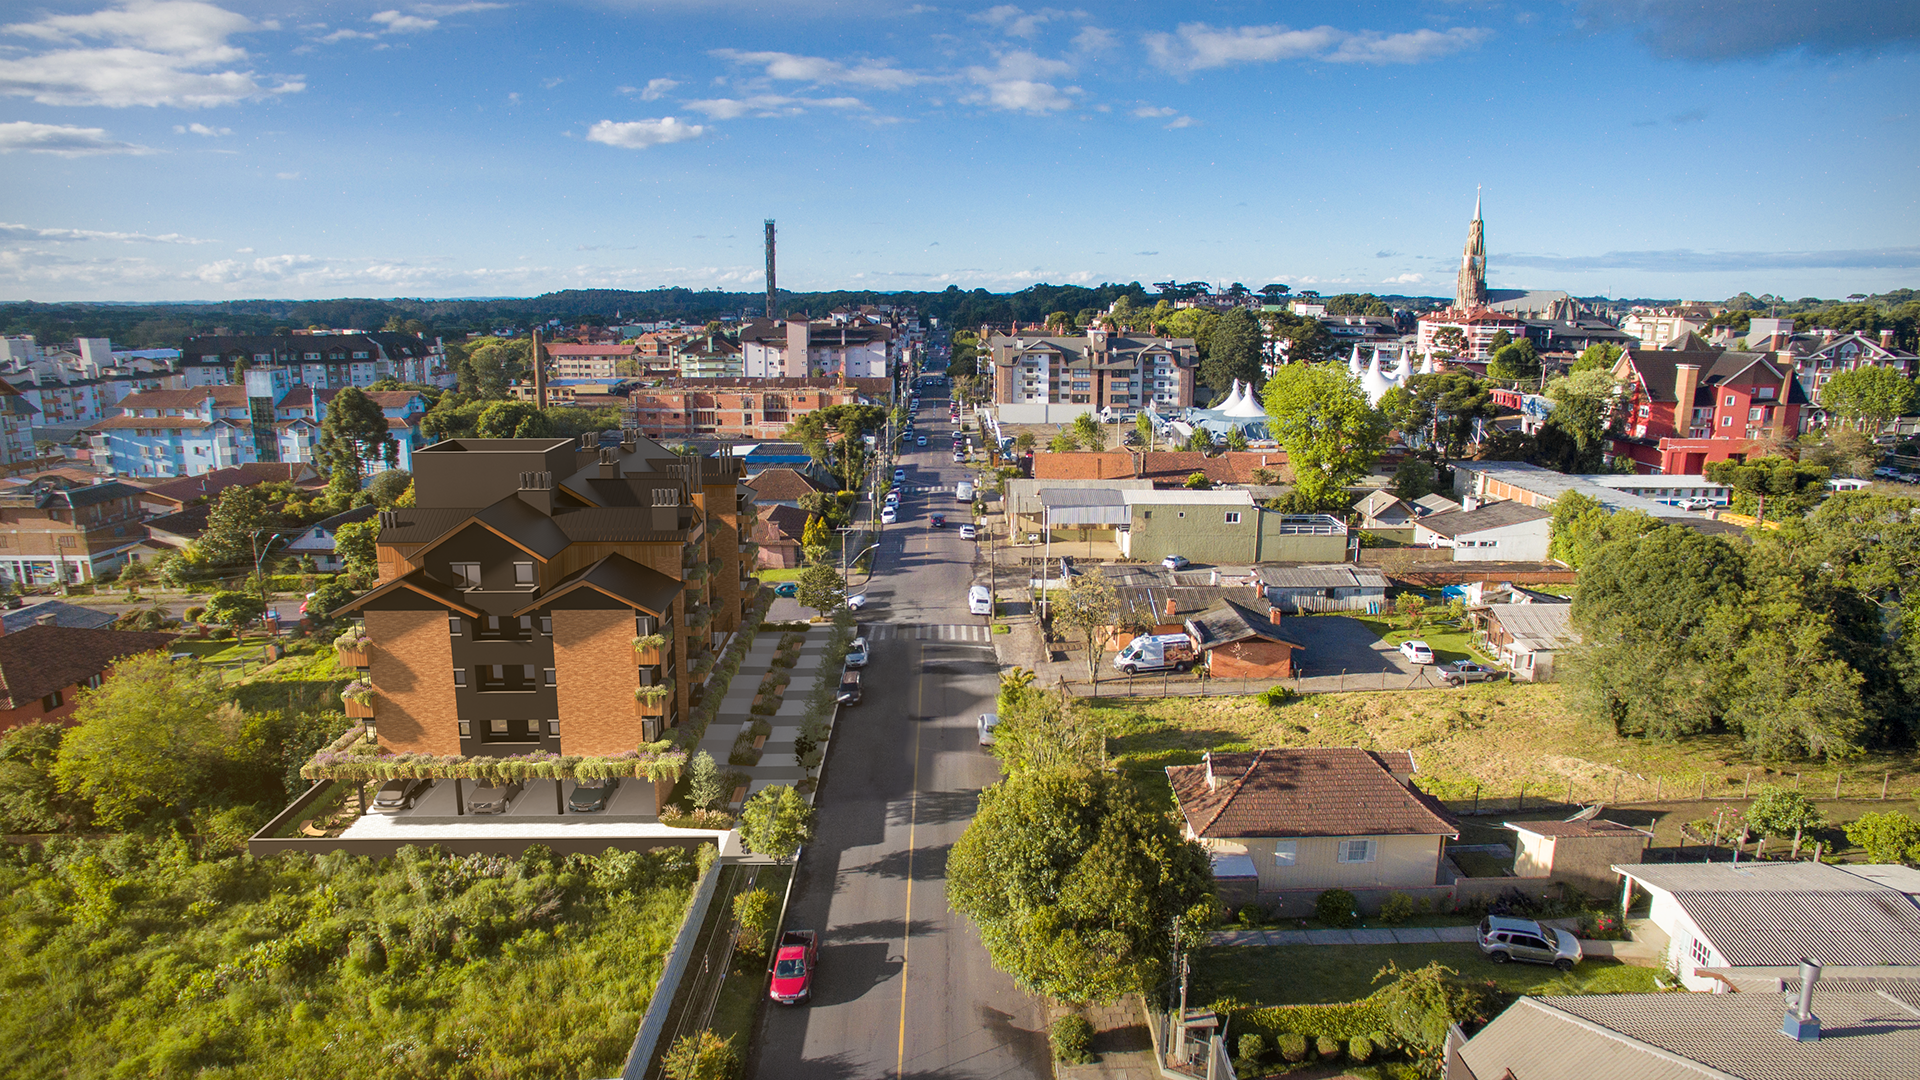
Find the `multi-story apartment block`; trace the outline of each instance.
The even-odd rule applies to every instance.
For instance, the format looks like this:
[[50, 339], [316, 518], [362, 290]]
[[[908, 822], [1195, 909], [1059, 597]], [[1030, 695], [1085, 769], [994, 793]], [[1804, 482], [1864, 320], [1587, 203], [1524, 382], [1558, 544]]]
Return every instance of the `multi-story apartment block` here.
[[[1626, 385], [1620, 402], [1623, 434], [1610, 440], [1614, 455], [1630, 458], [1639, 471], [1676, 475], [1701, 474], [1706, 463], [1760, 454], [1768, 443], [1782, 443], [1799, 435], [1808, 399], [1790, 355], [1701, 348], [1678, 350], [1629, 349], [1616, 363], [1612, 374]], [[1691, 335], [1683, 343], [1704, 345]]]
[[443, 345], [413, 335], [388, 332], [303, 332], [279, 335], [230, 335], [189, 337], [184, 344], [178, 370], [180, 386], [227, 385], [239, 382], [234, 373], [242, 367], [286, 367], [291, 383], [321, 388], [363, 387], [383, 378], [432, 385], [445, 384], [451, 378]]
[[789, 424], [805, 414], [835, 405], [889, 402], [892, 384], [888, 378], [824, 378], [755, 378], [691, 381], [676, 379], [665, 380], [665, 385], [636, 390], [629, 396], [635, 425], [651, 438], [717, 437], [750, 440], [780, 439]]
[[1821, 387], [1835, 374], [1867, 367], [1885, 367], [1908, 379], [1915, 375], [1917, 356], [1895, 345], [1893, 331], [1889, 329], [1874, 335], [1855, 333], [1822, 337], [1810, 345], [1802, 356], [1800, 349], [1793, 350], [1799, 380], [1811, 400], [1818, 404]]
[[673, 362], [677, 364], [677, 376], [688, 379], [740, 379], [746, 374], [742, 346], [721, 333], [703, 334], [684, 338], [675, 345], [673, 351]]
[[876, 323], [863, 317], [820, 321], [790, 320], [781, 323], [757, 318], [740, 327], [743, 373], [750, 378], [844, 376], [850, 378], [887, 378], [901, 355], [901, 339], [892, 326]]
[[1089, 327], [1085, 337], [1057, 337], [1033, 330], [991, 334], [989, 341], [992, 396], [1004, 421], [1034, 423], [1055, 422], [1088, 412], [1154, 409], [1163, 413], [1192, 406], [1197, 352], [1192, 339], [1130, 337], [1114, 334], [1096, 325]]
[[638, 374], [638, 347], [632, 343], [596, 344], [560, 341], [544, 345], [549, 377], [559, 379], [589, 379], [608, 380]]
[[35, 421], [35, 409], [20, 392], [5, 381], [0, 381], [0, 466], [9, 466], [34, 460], [35, 454], [32, 428]]
[[380, 513], [378, 584], [342, 610], [362, 617], [369, 643], [357, 653], [372, 689], [370, 701], [350, 702], [372, 721], [382, 748], [397, 752], [498, 756], [540, 751], [585, 755], [618, 754], [663, 737], [687, 715], [690, 690], [708, 676], [719, 644], [740, 626], [751, 604], [755, 510], [739, 459], [682, 457], [631, 431], [620, 444], [550, 439], [448, 440], [426, 448], [416, 456], [416, 506]]
[[[1436, 359], [1484, 365], [1491, 357], [1494, 337], [1504, 331], [1512, 341], [1528, 335], [1528, 323], [1520, 317], [1496, 312], [1483, 307], [1468, 311], [1456, 308], [1422, 315], [1418, 320], [1416, 352], [1422, 356], [1434, 355]], [[1457, 331], [1460, 339], [1452, 357], [1440, 356], [1449, 349], [1442, 335], [1447, 330]]]
[[21, 487], [0, 490], [0, 574], [21, 585], [48, 585], [92, 581], [101, 573], [121, 566], [147, 535], [139, 502], [140, 490], [130, 485], [103, 479], [88, 485], [71, 484], [48, 476]]

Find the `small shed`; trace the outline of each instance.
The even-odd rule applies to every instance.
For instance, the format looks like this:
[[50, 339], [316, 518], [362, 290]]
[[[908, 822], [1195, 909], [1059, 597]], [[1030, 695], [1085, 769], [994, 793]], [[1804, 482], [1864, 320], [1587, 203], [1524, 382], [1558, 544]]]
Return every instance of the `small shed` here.
[[1543, 878], [1566, 883], [1596, 896], [1610, 896], [1618, 887], [1619, 874], [1611, 868], [1615, 865], [1639, 864], [1652, 839], [1652, 832], [1610, 821], [1584, 816], [1573, 820], [1504, 822], [1504, 827], [1514, 831], [1518, 837], [1514, 866], [1516, 878]]
[[1553, 681], [1554, 654], [1581, 642], [1571, 623], [1571, 604], [1494, 604], [1485, 609], [1488, 647], [1510, 671], [1512, 679], [1533, 682]]
[[1377, 569], [1349, 564], [1324, 564], [1300, 566], [1258, 566], [1256, 571], [1270, 606], [1287, 613], [1358, 611], [1374, 614], [1384, 610], [1388, 582], [1384, 574]]
[[1186, 629], [1196, 648], [1205, 656], [1209, 674], [1215, 678], [1283, 679], [1294, 677], [1294, 652], [1305, 646], [1280, 629], [1281, 612], [1271, 609], [1264, 614], [1223, 598], [1210, 609], [1186, 622]]
[[1414, 506], [1384, 490], [1376, 490], [1355, 504], [1354, 512], [1359, 518], [1360, 528], [1372, 530], [1409, 530], [1417, 514]]

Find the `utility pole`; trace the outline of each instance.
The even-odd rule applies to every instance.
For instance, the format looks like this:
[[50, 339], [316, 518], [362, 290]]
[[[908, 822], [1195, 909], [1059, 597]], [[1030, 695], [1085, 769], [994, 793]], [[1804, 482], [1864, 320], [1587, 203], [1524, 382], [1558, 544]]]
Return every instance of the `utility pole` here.
[[770, 321], [775, 317], [776, 277], [776, 232], [774, 219], [766, 219], [764, 223], [765, 239], [766, 314], [766, 318]]

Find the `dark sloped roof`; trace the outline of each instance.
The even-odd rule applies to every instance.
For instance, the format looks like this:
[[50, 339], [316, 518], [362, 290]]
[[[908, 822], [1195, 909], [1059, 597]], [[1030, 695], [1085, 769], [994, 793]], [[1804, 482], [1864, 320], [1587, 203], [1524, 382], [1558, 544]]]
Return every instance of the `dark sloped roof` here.
[[201, 475], [149, 485], [143, 494], [159, 499], [183, 503], [204, 496], [215, 496], [230, 486], [278, 482], [295, 482], [312, 473], [311, 466], [297, 463], [248, 463], [242, 465], [210, 471]]
[[1204, 650], [1255, 638], [1304, 649], [1304, 644], [1283, 630], [1263, 613], [1223, 597], [1211, 608], [1189, 620], [1187, 625], [1196, 638], [1197, 648]]
[[1451, 537], [1551, 518], [1551, 511], [1512, 501], [1499, 501], [1486, 504], [1472, 511], [1461, 510], [1432, 514], [1417, 520], [1420, 527], [1442, 536]]
[[772, 539], [798, 541], [802, 538], [809, 515], [804, 511], [794, 507], [783, 505], [774, 505], [761, 514], [761, 528], [770, 530], [769, 534]]
[[1436, 800], [1397, 781], [1388, 766], [1408, 763], [1404, 752], [1378, 753], [1355, 748], [1270, 748], [1255, 752], [1214, 753], [1202, 764], [1166, 768], [1181, 812], [1193, 834], [1201, 838], [1370, 836], [1375, 835], [1458, 835], [1458, 825]]
[[504, 498], [474, 515], [475, 519], [544, 559], [551, 559], [565, 549], [570, 542], [567, 534], [556, 524], [555, 520], [527, 503], [516, 494]]
[[6, 612], [0, 622], [8, 634], [36, 625], [44, 618], [52, 616], [54, 625], [72, 628], [96, 629], [109, 626], [116, 618], [112, 613], [56, 600], [47, 600], [15, 610]]
[[666, 614], [674, 600], [684, 589], [683, 583], [617, 553], [609, 555], [563, 579], [518, 613], [524, 613], [546, 607], [566, 607], [565, 596], [583, 589], [590, 588], [656, 614]]
[[0, 707], [15, 709], [105, 671], [114, 661], [136, 654], [167, 648], [177, 635], [166, 633], [91, 629], [54, 625], [34, 625], [0, 638]]
[[796, 502], [804, 495], [818, 493], [822, 489], [798, 470], [787, 468], [768, 468], [744, 482], [754, 489], [758, 502]]

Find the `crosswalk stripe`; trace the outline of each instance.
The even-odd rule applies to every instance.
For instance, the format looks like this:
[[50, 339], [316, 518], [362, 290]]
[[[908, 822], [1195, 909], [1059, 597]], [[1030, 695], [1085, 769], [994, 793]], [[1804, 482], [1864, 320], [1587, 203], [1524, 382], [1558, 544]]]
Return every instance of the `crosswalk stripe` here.
[[902, 624], [876, 623], [863, 627], [862, 632], [871, 640], [877, 641], [898, 639], [975, 642], [991, 642], [991, 630], [989, 626], [973, 624]]

